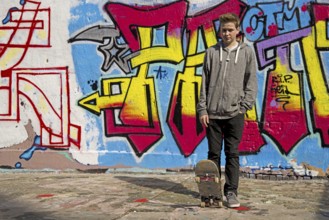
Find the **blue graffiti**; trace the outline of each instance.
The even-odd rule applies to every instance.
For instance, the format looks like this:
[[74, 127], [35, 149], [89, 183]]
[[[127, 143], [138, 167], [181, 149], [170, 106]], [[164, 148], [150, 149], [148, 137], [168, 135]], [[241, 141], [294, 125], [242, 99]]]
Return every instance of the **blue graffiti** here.
[[21, 159], [25, 159], [26, 161], [31, 159], [33, 155], [33, 154], [36, 150], [40, 150], [44, 151], [48, 148], [44, 147], [40, 147], [39, 144], [40, 146], [40, 136], [36, 136], [34, 140], [34, 142], [33, 146], [28, 149], [21, 154], [19, 158]]
[[15, 168], [18, 169], [22, 168], [22, 166], [21, 162], [17, 162], [15, 165]]
[[11, 13], [9, 12], [19, 10], [17, 7], [12, 7], [14, 8], [10, 8], [6, 16], [2, 21], [2, 24], [6, 24], [10, 21], [11, 17]]
[[[11, 13], [9, 12], [20, 10], [16, 7], [11, 7], [13, 8], [10, 8], [6, 16], [2, 21], [2, 24], [6, 24], [10, 21], [11, 17]], [[19, 4], [23, 6], [24, 4], [25, 6], [26, 0], [20, 0], [20, 3]]]

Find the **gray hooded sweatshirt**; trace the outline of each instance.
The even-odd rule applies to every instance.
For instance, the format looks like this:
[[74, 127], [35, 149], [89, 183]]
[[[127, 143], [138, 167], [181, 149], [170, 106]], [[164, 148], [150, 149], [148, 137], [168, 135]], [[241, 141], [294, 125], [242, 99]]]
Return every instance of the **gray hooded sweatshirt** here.
[[257, 88], [256, 69], [256, 65], [254, 53], [251, 47], [244, 43], [240, 43], [235, 49], [229, 50], [227, 48], [223, 48], [221, 41], [215, 45], [207, 49], [205, 54], [203, 66], [201, 91], [199, 101], [197, 105], [197, 110], [199, 117], [208, 114], [210, 119], [228, 119], [234, 117], [240, 112], [244, 113], [252, 108], [255, 102]]

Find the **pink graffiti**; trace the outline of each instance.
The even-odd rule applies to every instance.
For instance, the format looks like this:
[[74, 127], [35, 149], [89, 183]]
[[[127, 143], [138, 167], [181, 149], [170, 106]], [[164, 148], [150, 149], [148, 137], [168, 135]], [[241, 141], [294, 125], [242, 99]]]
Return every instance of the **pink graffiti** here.
[[247, 34], [252, 35], [256, 32], [253, 31], [253, 28], [249, 26], [249, 27], [246, 28], [246, 30]]
[[306, 12], [308, 7], [307, 6], [307, 5], [308, 4], [304, 3], [301, 8], [302, 13], [303, 12]]
[[[273, 138], [284, 154], [288, 154], [299, 141], [308, 134], [307, 124], [306, 119], [304, 108], [304, 103], [301, 101], [298, 106], [294, 107], [290, 106], [290, 100], [291, 96], [300, 96], [299, 100], [303, 100], [303, 93], [297, 94], [292, 93], [287, 85], [282, 84], [281, 79], [279, 80], [276, 72], [270, 72], [268, 76], [268, 81], [266, 95], [264, 114], [264, 126], [263, 128], [265, 133], [266, 133]], [[294, 76], [299, 78], [297, 74]]]
[[[244, 14], [246, 5], [242, 1], [234, 0], [226, 1], [212, 8], [189, 17], [186, 16], [188, 5], [187, 1], [179, 1], [166, 5], [146, 6], [130, 6], [118, 3], [107, 3], [104, 8], [117, 26], [126, 41], [133, 52], [144, 50], [141, 47], [142, 39], [138, 32], [138, 27], [156, 27], [166, 25], [167, 29], [166, 34], [176, 38], [181, 37], [185, 27], [189, 34], [200, 30], [207, 34], [212, 33], [215, 28], [214, 23], [218, 20], [219, 14], [227, 12], [236, 12], [242, 18]], [[281, 97], [273, 97], [270, 83], [274, 74], [269, 73], [268, 78], [268, 82], [262, 120], [263, 122], [262, 131], [267, 134], [276, 142], [283, 153], [288, 154], [299, 141], [308, 134], [304, 103], [301, 101], [299, 106], [292, 108], [284, 108], [290, 105], [288, 101]], [[199, 131], [196, 116], [177, 114], [181, 105], [179, 98], [173, 95], [169, 106], [167, 122], [178, 146], [183, 154], [187, 156], [191, 155], [204, 136], [204, 131]], [[276, 50], [281, 45], [289, 44], [309, 35], [311, 31], [310, 27], [301, 29], [287, 34], [279, 35], [278, 26], [273, 23], [267, 27], [269, 39], [255, 44], [261, 46], [258, 51], [259, 65], [260, 69], [264, 68], [271, 64], [275, 65], [276, 59], [279, 58], [282, 65], [289, 65], [289, 59], [290, 55], [285, 53], [280, 49], [272, 56], [265, 50], [270, 49]], [[119, 135], [127, 136], [130, 142], [134, 144], [136, 153], [140, 155], [153, 145], [162, 134], [159, 124], [154, 128], [140, 128], [139, 133], [132, 133], [137, 129], [129, 124], [123, 125], [113, 125], [114, 113], [109, 109], [106, 115], [107, 135], [110, 136]], [[247, 121], [242, 143], [239, 148], [242, 153], [253, 153], [258, 152], [260, 148], [265, 142], [260, 133], [257, 121]], [[315, 109], [314, 116], [315, 130], [319, 129], [323, 135], [327, 135], [329, 122], [328, 118], [320, 117]], [[329, 10], [327, 5], [312, 4], [313, 6], [314, 16], [316, 21], [328, 19]], [[249, 34], [254, 34], [252, 27], [247, 27], [245, 31]], [[308, 7], [305, 3], [301, 8], [303, 12], [307, 11]], [[148, 132], [151, 136], [143, 139]], [[210, 46], [205, 39], [205, 47]], [[259, 12], [258, 15], [263, 17], [263, 12]], [[326, 143], [329, 143], [328, 137], [326, 136]], [[141, 142], [147, 143], [144, 146]], [[190, 42], [186, 42], [188, 47]], [[299, 91], [301, 95], [304, 91]], [[283, 89], [284, 86], [278, 89]], [[136, 121], [137, 124], [141, 122]]]
[[[178, 77], [176, 79], [176, 86], [178, 86], [178, 94], [173, 94], [171, 100], [167, 122], [170, 128], [176, 142], [180, 150], [184, 156], [190, 156], [205, 136], [205, 132], [200, 124], [196, 115], [187, 115], [182, 112], [182, 104], [183, 88], [186, 84], [186, 82]], [[240, 1], [236, 0], [231, 0], [223, 3], [219, 4], [211, 9], [190, 17], [187, 17], [186, 21], [187, 25], [187, 29], [191, 35], [196, 34], [196, 32], [202, 29], [204, 33], [211, 33], [216, 34], [215, 32], [214, 21], [218, 20], [220, 15], [229, 12], [235, 13], [242, 17], [243, 17], [246, 7], [246, 5]], [[198, 91], [197, 86], [198, 86], [197, 82], [193, 82], [196, 91]], [[196, 93], [193, 97], [197, 99], [198, 95]], [[205, 40], [206, 45], [207, 43], [205, 39], [201, 39]], [[192, 42], [188, 42], [189, 45]]]
[[[314, 120], [314, 130], [320, 133], [322, 141], [326, 146], [329, 146], [329, 116], [321, 116], [316, 108], [314, 104], [317, 101], [315, 96], [311, 101], [311, 105], [313, 110], [312, 112]], [[327, 23], [329, 16], [329, 6], [327, 3], [326, 5], [322, 4], [313, 4], [313, 10], [316, 22], [321, 21], [326, 21]]]
[[162, 25], [167, 25], [167, 34], [173, 36], [179, 37], [182, 34], [184, 17], [186, 16], [187, 8], [187, 1], [177, 1], [177, 2], [163, 6], [159, 5], [146, 7], [144, 6], [136, 6], [132, 7], [118, 3], [109, 3], [105, 5], [105, 9], [115, 22], [125, 39], [127, 43], [132, 51], [136, 51], [141, 49], [140, 45], [141, 39], [137, 38], [139, 37], [137, 27], [154, 27]]
[[229, 0], [217, 5], [210, 9], [196, 15], [191, 16], [186, 18], [187, 28], [188, 30], [193, 31], [191, 32], [196, 31], [201, 27], [205, 30], [212, 28], [214, 28], [214, 21], [218, 20], [220, 15], [224, 14], [229, 12], [237, 14], [241, 19], [242, 20], [243, 15], [244, 17], [245, 10], [248, 6], [246, 4], [239, 0]]
[[187, 116], [182, 113], [182, 102], [181, 98], [183, 94], [182, 93], [182, 87], [184, 84], [183, 80], [180, 80], [179, 85], [177, 97], [175, 97], [172, 99], [169, 115], [167, 121], [175, 140], [180, 150], [184, 156], [189, 156], [193, 153], [195, 149], [205, 136], [205, 131], [197, 118], [193, 115]]
[[245, 120], [245, 123], [243, 135], [241, 142], [239, 146], [239, 152], [242, 154], [253, 154], [259, 152], [261, 147], [265, 144], [265, 141], [261, 134], [259, 127], [259, 125], [257, 121], [253, 121]]
[[137, 156], [141, 156], [144, 153], [151, 147], [163, 136], [161, 128], [159, 122], [154, 122], [152, 126], [138, 126], [122, 125], [115, 123], [115, 114], [114, 109], [104, 109], [105, 115], [106, 136], [110, 137], [117, 136], [123, 136], [127, 138], [134, 150]]
[[329, 116], [320, 116], [318, 113], [318, 111], [314, 105], [315, 100], [312, 100], [311, 103], [312, 108], [313, 108], [314, 126], [314, 130], [320, 133], [321, 139], [324, 144], [324, 145], [329, 146]]
[[278, 35], [278, 28], [276, 24], [272, 23], [268, 28], [269, 29], [268, 36], [271, 37]]
[[329, 5], [321, 4], [314, 4], [312, 5], [313, 9], [313, 13], [315, 18], [316, 23], [318, 21], [327, 21], [329, 16], [328, 17], [329, 13]]
[[252, 27], [251, 28], [250, 26], [246, 28], [246, 32], [249, 34], [251, 34], [253, 30]]
[[[218, 20], [220, 15], [229, 12], [237, 13], [242, 19], [247, 8], [246, 4], [238, 0], [230, 0], [222, 3], [208, 10], [186, 18], [187, 8], [187, 1], [178, 1], [173, 4], [152, 6], [147, 7], [143, 6], [132, 6], [116, 3], [109, 3], [105, 5], [105, 9], [114, 21], [125, 39], [133, 51], [141, 50], [141, 45], [142, 40], [138, 34], [137, 30], [139, 26], [146, 27], [158, 27], [156, 26], [167, 24], [168, 28], [167, 34], [180, 37], [186, 21], [186, 28], [190, 34], [198, 31], [201, 27], [204, 32], [215, 29], [214, 21]], [[169, 108], [167, 121], [175, 140], [183, 155], [187, 156], [191, 155], [205, 136], [205, 132], [199, 124], [196, 116], [183, 115], [178, 112], [181, 104], [177, 97], [172, 97]], [[115, 125], [114, 120], [114, 112], [111, 110], [106, 110], [106, 130], [107, 136], [113, 136], [117, 135], [126, 136], [131, 143], [137, 155], [141, 155], [157, 141], [162, 134], [160, 128], [149, 128], [141, 127], [136, 134], [136, 127], [129, 127], [130, 123], [123, 125]], [[257, 151], [264, 143], [260, 135], [257, 122], [248, 122], [246, 127], [254, 134], [256, 134], [252, 140], [246, 140], [242, 146], [246, 146], [253, 142], [248, 150], [242, 148], [243, 151], [253, 152]], [[145, 138], [146, 133], [150, 134]]]

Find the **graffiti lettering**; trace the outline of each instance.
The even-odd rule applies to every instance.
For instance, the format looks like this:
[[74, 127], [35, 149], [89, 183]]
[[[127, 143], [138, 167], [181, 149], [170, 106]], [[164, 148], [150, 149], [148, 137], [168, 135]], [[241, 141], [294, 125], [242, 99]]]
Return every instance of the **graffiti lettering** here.
[[298, 29], [308, 27], [311, 23], [310, 12], [308, 11], [304, 1], [300, 0], [294, 0], [292, 1], [278, 1], [274, 2], [258, 3], [247, 11], [242, 23], [243, 30], [249, 40], [253, 42], [257, 41], [263, 38], [273, 37], [282, 34], [298, 30]]
[[[256, 104], [245, 116], [245, 127], [239, 152], [245, 155], [266, 151], [282, 154], [274, 157], [288, 163], [287, 157], [305, 155], [299, 151], [304, 150], [306, 143], [316, 153], [328, 150], [329, 142], [329, 104], [328, 71], [329, 43], [328, 36], [329, 4], [323, 1], [311, 0], [245, 1], [241, 0], [213, 1], [200, 1], [196, 4], [186, 0], [170, 1], [147, 1], [143, 0], [125, 1], [80, 1], [61, 15], [62, 4], [70, 4], [36, 0], [16, 1], [10, 6], [3, 4], [0, 8], [2, 15], [0, 26], [0, 122], [1, 136], [0, 147], [21, 147], [23, 141], [29, 141], [22, 152], [16, 154], [18, 160], [10, 164], [18, 168], [25, 167], [29, 160], [48, 148], [60, 148], [75, 153], [74, 158], [85, 164], [98, 164], [111, 165], [123, 164], [154, 167], [163, 166], [181, 166], [192, 165], [206, 153], [205, 128], [200, 124], [196, 110], [200, 92], [202, 68], [206, 49], [221, 41], [218, 31], [220, 26], [219, 15], [229, 12], [236, 13], [241, 19], [241, 40], [255, 51], [258, 69], [257, 74], [259, 84]], [[243, 163], [254, 165], [263, 154], [244, 157]], [[7, 134], [17, 131], [16, 127], [29, 134], [13, 136]], [[161, 164], [155, 159], [165, 154], [169, 161]], [[92, 157], [87, 156], [85, 149], [93, 151]], [[34, 57], [43, 57], [37, 65]], [[1, 152], [1, 161], [6, 156]], [[74, 68], [69, 67], [73, 60]], [[57, 30], [66, 30], [62, 34]], [[76, 120], [81, 124], [75, 125]]]
[[161, 79], [159, 80], [166, 79], [168, 78], [168, 74], [164, 69], [163, 71], [161, 66], [159, 66], [159, 69], [153, 71], [157, 72], [156, 73], [156, 79]]
[[[255, 41], [259, 68], [263, 69], [271, 65], [275, 65], [275, 69], [268, 74], [267, 94], [264, 109], [265, 130], [276, 139], [279, 145], [284, 145], [283, 152], [289, 152], [294, 144], [307, 134], [307, 127], [301, 83], [300, 73], [294, 73], [289, 65], [291, 43], [299, 42], [311, 33], [310, 22], [311, 18], [304, 1], [297, 0], [292, 2], [282, 1], [276, 2], [258, 3], [246, 10], [239, 10], [247, 7], [241, 1], [231, 0], [220, 4], [193, 16], [187, 16], [187, 5], [185, 1], [180, 1], [160, 7], [156, 6], [148, 7], [130, 6], [117, 3], [108, 3], [105, 8], [109, 15], [114, 21], [118, 29], [134, 54], [131, 60], [132, 67], [136, 68], [142, 64], [157, 62], [172, 62], [177, 63], [185, 58], [185, 65], [182, 73], [178, 72], [176, 78], [168, 113], [167, 122], [182, 153], [186, 156], [190, 155], [204, 136], [204, 131], [198, 122], [195, 110], [189, 106], [195, 106], [198, 99], [198, 94], [200, 79], [196, 74], [196, 68], [202, 65], [204, 52], [198, 45], [203, 44], [207, 48], [217, 42], [216, 23], [220, 14], [227, 12], [226, 8], [242, 17], [242, 27], [248, 40]], [[280, 121], [289, 120], [296, 117], [296, 113], [301, 123], [296, 139], [290, 142], [285, 139], [279, 138], [281, 132], [286, 132], [284, 128], [274, 132], [266, 125]], [[253, 133], [259, 134], [259, 138], [254, 138], [253, 148], [240, 147], [241, 152], [257, 152], [264, 142], [256, 125], [248, 128], [256, 129]], [[254, 108], [247, 116], [247, 124], [258, 123]], [[163, 30], [162, 44], [155, 44], [155, 30], [159, 29]], [[183, 46], [182, 37], [185, 29], [188, 36], [186, 56], [182, 53]], [[169, 73], [163, 72], [161, 65], [156, 71], [156, 79], [165, 79]], [[246, 144], [251, 145], [249, 138], [243, 136], [242, 146]], [[155, 11], [163, 16], [149, 21]], [[193, 137], [187, 140], [194, 140], [193, 144], [186, 142], [186, 136]], [[120, 19], [129, 13], [128, 19]], [[167, 17], [169, 12], [176, 16]], [[234, 4], [238, 7], [228, 7]], [[273, 111], [277, 113], [269, 115]], [[120, 121], [125, 120], [121, 117]], [[179, 8], [179, 12], [175, 11]]]
[[278, 75], [273, 77], [272, 79], [272, 83], [293, 83], [290, 80], [294, 77], [291, 75], [286, 75], [278, 74]]
[[[287, 95], [292, 94], [290, 95], [295, 95], [299, 96], [299, 94], [290, 92], [288, 88], [288, 86], [284, 85], [280, 85], [276, 87], [273, 87], [271, 88], [273, 92], [274, 90], [275, 94], [275, 95], [273, 95], [274, 97], [277, 94], [283, 95]], [[288, 98], [290, 98], [290, 96], [285, 96]]]

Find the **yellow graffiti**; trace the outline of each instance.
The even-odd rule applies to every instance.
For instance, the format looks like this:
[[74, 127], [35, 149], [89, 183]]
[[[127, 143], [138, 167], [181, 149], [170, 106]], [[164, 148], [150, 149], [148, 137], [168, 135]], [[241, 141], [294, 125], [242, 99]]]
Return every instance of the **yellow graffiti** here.
[[[145, 64], [141, 64], [135, 77], [123, 79], [107, 79], [102, 81], [102, 95], [96, 92], [80, 100], [78, 104], [97, 114], [101, 114], [101, 110], [112, 108], [120, 108], [120, 117], [125, 124], [143, 126], [150, 126], [150, 123], [159, 122], [155, 93], [154, 79], [146, 77], [148, 76], [149, 63]], [[147, 48], [151, 46], [151, 28], [139, 28], [140, 34], [143, 38], [141, 45], [142, 48]], [[155, 57], [153, 53], [149, 58], [155, 60], [163, 58]], [[151, 61], [142, 56], [143, 62], [147, 62]], [[154, 51], [161, 54], [162, 52], [155, 49]], [[148, 51], [143, 54], [146, 55]]]
[[329, 41], [327, 37], [327, 22], [325, 21], [318, 21], [315, 26], [316, 34], [316, 44], [317, 48], [328, 48], [329, 46]]
[[[188, 55], [186, 59], [186, 63], [185, 66], [188, 67], [192, 67], [202, 65], [205, 53], [206, 52], [198, 53], [197, 54], [198, 36], [198, 31], [192, 31], [190, 37], [190, 42], [189, 46]], [[205, 30], [205, 43], [210, 46], [214, 45], [217, 43], [216, 34], [215, 30], [212, 28]]]
[[23, 48], [7, 48], [5, 52], [1, 57], [0, 62], [0, 69], [3, 70], [11, 68], [19, 62], [24, 53], [24, 51], [27, 49]]
[[[187, 97], [183, 96], [182, 99], [182, 104], [183, 108], [182, 111], [183, 115], [189, 115], [193, 116], [197, 115], [195, 107], [196, 105], [195, 101], [197, 101], [199, 97], [195, 97], [195, 90], [194, 92], [195, 85], [193, 84], [201, 85], [201, 80], [202, 80], [201, 76], [197, 76], [195, 73], [196, 71], [196, 67], [201, 66], [203, 62], [204, 58], [205, 52], [199, 53], [198, 55], [197, 50], [198, 42], [204, 39], [198, 39], [199, 33], [198, 35], [198, 30], [191, 32], [187, 58], [186, 59], [186, 66], [184, 71], [184, 75], [177, 78], [182, 78], [181, 80], [184, 80], [184, 85], [182, 89], [182, 94], [191, 94]], [[204, 42], [211, 46], [216, 44], [217, 40], [215, 36], [215, 32], [213, 28], [205, 29], [205, 38]], [[197, 96], [199, 95], [201, 86], [198, 86]], [[177, 86], [180, 80], [176, 80]], [[177, 95], [176, 91], [174, 94]]]
[[[203, 63], [204, 53], [198, 54], [197, 55], [198, 36], [198, 31], [193, 31], [195, 32], [191, 32], [187, 58], [186, 59], [186, 64], [183, 73], [179, 73], [175, 81], [175, 86], [173, 92], [173, 97], [178, 97], [179, 93], [184, 94], [189, 94], [181, 96], [181, 107], [182, 115], [189, 116], [193, 116], [197, 115], [195, 106], [198, 99], [199, 98], [195, 96], [200, 94], [200, 86], [198, 88], [197, 95], [195, 91], [195, 86], [197, 85], [201, 85], [201, 76], [196, 76], [196, 66], [199, 66]], [[181, 84], [181, 92], [179, 89]]]
[[101, 114], [101, 110], [113, 108], [121, 109], [120, 116], [124, 121], [130, 125], [138, 125], [149, 126], [149, 119], [152, 118], [152, 122], [158, 122], [158, 112], [156, 102], [154, 81], [153, 78], [146, 78], [148, 71], [148, 63], [140, 66], [138, 74], [138, 77], [127, 78], [123, 79], [107, 79], [102, 81], [102, 95], [97, 92], [93, 93], [79, 101], [79, 105], [97, 114]]
[[154, 78], [146, 78], [148, 71], [148, 64], [144, 64], [140, 66], [138, 73], [138, 77], [133, 77], [130, 84], [129, 89], [125, 98], [125, 102], [121, 114], [122, 118], [127, 122], [128, 120], [130, 125], [132, 124], [149, 126], [149, 120], [151, 117], [153, 122], [159, 122], [158, 115], [158, 111], [156, 102], [154, 82]]
[[[81, 106], [97, 114], [100, 114], [102, 109], [113, 108], [121, 108], [125, 98], [131, 78], [127, 78], [123, 79], [119, 79], [107, 79], [102, 81], [102, 94], [104, 95], [100, 95], [99, 92], [92, 93], [92, 94], [82, 99], [78, 102], [80, 106]], [[117, 85], [118, 86], [119, 92], [115, 90], [115, 85]]]
[[5, 44], [9, 41], [8, 40], [12, 34], [13, 31], [10, 31], [6, 29], [2, 30], [0, 28], [0, 44], [6, 43]]
[[218, 42], [216, 36], [216, 32], [213, 25], [212, 27], [211, 25], [211, 27], [205, 30], [205, 42], [207, 45], [207, 47], [209, 47], [216, 44]]
[[43, 30], [39, 31], [40, 30], [36, 31], [35, 32], [37, 37], [35, 37], [41, 40], [47, 40], [49, 36], [48, 34], [49, 34], [48, 30]]
[[[198, 94], [195, 93], [195, 89], [196, 85], [201, 85], [201, 76], [196, 76], [195, 73], [195, 67], [186, 67], [183, 73], [178, 73], [178, 75], [175, 81], [176, 81], [175, 86], [173, 93], [174, 97], [178, 97], [179, 93], [184, 94], [181, 98], [182, 115], [189, 116], [193, 116], [193, 118], [196, 114], [196, 107], [195, 109], [197, 99], [196, 95], [200, 94], [198, 89]], [[181, 90], [180, 92], [179, 90], [180, 86], [178, 85], [182, 85]]]
[[257, 122], [257, 116], [255, 104], [252, 109], [246, 112], [245, 119], [245, 120], [249, 121], [253, 121]]
[[74, 141], [78, 141], [79, 140], [80, 130], [79, 128], [71, 125], [70, 124], [69, 129], [70, 138], [74, 140]]
[[145, 63], [149, 63], [153, 61], [171, 61], [175, 63], [181, 62], [184, 58], [182, 49], [182, 45], [180, 37], [173, 36], [166, 33], [166, 40], [167, 46], [152, 46], [152, 38], [153, 28], [138, 27], [139, 36], [143, 39], [140, 39], [142, 50], [138, 51], [139, 55], [131, 59], [131, 64], [133, 68]]
[[[301, 91], [298, 73], [295, 73], [291, 71], [288, 65], [285, 65], [281, 63], [280, 59], [277, 59], [276, 64], [276, 68], [272, 73], [272, 80], [276, 81], [280, 81], [278, 82], [272, 82], [272, 87], [276, 92], [275, 98], [279, 98], [280, 100], [280, 96], [289, 96], [289, 99], [283, 98], [285, 101], [289, 101], [289, 103], [283, 105], [279, 105], [276, 111], [281, 112], [292, 110], [300, 110], [302, 111], [304, 109], [301, 97], [300, 91]], [[290, 76], [288, 80], [290, 82], [285, 82], [286, 76]], [[274, 89], [273, 86], [277, 86]], [[275, 80], [274, 77], [276, 78]], [[284, 110], [283, 108], [284, 105]]]
[[[305, 53], [304, 53], [307, 69], [308, 74], [309, 76], [310, 88], [315, 98], [314, 105], [318, 115], [323, 117], [329, 115], [329, 108], [324, 108], [329, 102], [329, 98], [326, 85], [325, 84], [326, 79], [322, 78], [324, 77], [322, 71], [321, 66], [321, 62], [318, 53], [316, 45], [315, 46], [316, 39], [320, 39], [320, 42], [317, 41], [318, 45], [326, 45], [322, 37], [316, 38], [315, 28], [312, 26], [312, 34], [309, 36], [302, 39], [302, 42]], [[325, 36], [327, 34], [321, 33]]]

